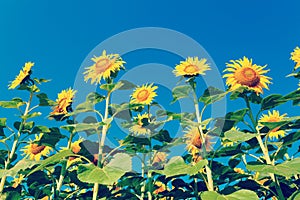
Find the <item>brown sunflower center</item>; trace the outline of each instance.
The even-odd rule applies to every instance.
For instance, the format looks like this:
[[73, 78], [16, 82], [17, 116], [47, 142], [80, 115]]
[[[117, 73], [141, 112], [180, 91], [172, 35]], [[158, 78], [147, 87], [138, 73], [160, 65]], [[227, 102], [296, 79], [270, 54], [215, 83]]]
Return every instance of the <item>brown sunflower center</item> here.
[[235, 74], [234, 74], [237, 81], [239, 83], [242, 85], [247, 85], [245, 86], [253, 87], [257, 86], [260, 82], [260, 77], [258, 73], [254, 70], [251, 68], [247, 67], [236, 71]]
[[140, 91], [137, 95], [137, 100], [139, 101], [143, 101], [147, 100], [150, 94], [148, 90], [144, 89]]
[[31, 147], [31, 153], [35, 155], [41, 153], [46, 147], [42, 145], [42, 146], [37, 145], [39, 144], [32, 144]]
[[110, 68], [112, 63], [111, 62], [108, 58], [101, 58], [103, 59], [99, 59], [96, 63], [95, 65], [96, 69], [96, 73], [101, 74], [99, 73], [104, 73], [106, 70]]
[[195, 65], [187, 65], [184, 69], [183, 71], [187, 73], [194, 73], [198, 71], [198, 67]]
[[198, 148], [200, 149], [202, 146], [202, 141], [199, 134], [195, 135], [192, 141], [192, 145], [193, 145]]

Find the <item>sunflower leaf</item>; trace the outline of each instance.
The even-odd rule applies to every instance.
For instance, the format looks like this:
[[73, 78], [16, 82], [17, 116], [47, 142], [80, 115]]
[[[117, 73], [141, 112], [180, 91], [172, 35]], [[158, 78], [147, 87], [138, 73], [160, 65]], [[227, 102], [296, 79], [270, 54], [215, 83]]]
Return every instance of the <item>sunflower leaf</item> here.
[[227, 195], [218, 194], [217, 192], [213, 191], [206, 191], [201, 194], [201, 199], [210, 200], [259, 200], [259, 198], [255, 192], [253, 191], [242, 189]]
[[229, 130], [224, 133], [226, 139], [230, 140], [230, 141], [235, 143], [239, 143], [250, 140], [251, 139], [255, 137], [256, 136], [255, 134], [240, 132], [242, 131], [233, 130]]
[[7, 108], [18, 108], [26, 103], [21, 99], [19, 98], [15, 98], [10, 101], [0, 101], [0, 107]]
[[186, 98], [189, 97], [190, 94], [193, 90], [191, 86], [189, 85], [182, 85], [174, 87], [172, 91], [173, 99], [171, 103], [171, 104], [174, 103], [178, 100], [182, 98]]
[[205, 90], [203, 94], [199, 99], [199, 101], [205, 103], [203, 104], [208, 105], [218, 101], [225, 97], [228, 92], [223, 91], [217, 88], [213, 87], [209, 86], [211, 87], [209, 87]]
[[49, 99], [47, 95], [48, 94], [42, 93], [35, 95], [38, 97], [39, 101], [39, 106], [55, 106], [56, 104], [56, 102], [52, 100]]
[[261, 108], [262, 112], [264, 110], [269, 110], [286, 102], [285, 98], [282, 95], [278, 94], [273, 94], [271, 95], [270, 95], [264, 98], [263, 99], [261, 103]]

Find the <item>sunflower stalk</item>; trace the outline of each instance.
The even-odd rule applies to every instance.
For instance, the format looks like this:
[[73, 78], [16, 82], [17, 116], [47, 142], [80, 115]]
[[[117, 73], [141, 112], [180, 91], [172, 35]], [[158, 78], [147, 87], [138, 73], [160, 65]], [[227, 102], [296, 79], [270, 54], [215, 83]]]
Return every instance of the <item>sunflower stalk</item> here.
[[[198, 99], [195, 93], [194, 94], [194, 101], [195, 111], [197, 119], [197, 121], [199, 125], [199, 130], [202, 143], [202, 147], [204, 158], [206, 158], [206, 143], [205, 138], [202, 127], [201, 122], [202, 124], [202, 117], [204, 110], [207, 107], [204, 107], [200, 115], [198, 100], [196, 99]], [[209, 166], [210, 165], [205, 165], [206, 174], [207, 178], [207, 183], [208, 183], [207, 187], [209, 191], [214, 191], [213, 181], [212, 176], [212, 172]]]
[[[16, 136], [14, 137], [14, 141], [12, 146], [12, 150], [11, 150], [5, 163], [5, 170], [7, 170], [14, 156], [18, 146], [20, 135], [21, 137], [21, 132], [23, 128], [25, 123], [26, 123], [26, 118], [24, 118], [27, 114], [28, 116], [29, 111], [33, 96], [33, 91], [30, 91], [30, 94], [28, 102], [26, 103], [26, 107], [24, 112], [22, 116], [23, 116], [22, 121], [20, 125], [19, 129]], [[0, 193], [2, 193], [4, 189], [5, 183], [7, 176], [5, 175], [1, 178], [0, 187]]]
[[[103, 150], [105, 142], [107, 132], [109, 124], [106, 124], [105, 124], [102, 129], [101, 140], [99, 141], [98, 158], [97, 165], [98, 167], [102, 167], [103, 163], [102, 164], [103, 158]], [[106, 123], [108, 118], [108, 111], [110, 99], [110, 96], [111, 92], [108, 92], [105, 103], [105, 112], [103, 120]], [[99, 184], [97, 183], [94, 184], [93, 193], [93, 200], [97, 200], [98, 192], [99, 188]], [[100, 135], [98, 135], [99, 137], [100, 139]]]

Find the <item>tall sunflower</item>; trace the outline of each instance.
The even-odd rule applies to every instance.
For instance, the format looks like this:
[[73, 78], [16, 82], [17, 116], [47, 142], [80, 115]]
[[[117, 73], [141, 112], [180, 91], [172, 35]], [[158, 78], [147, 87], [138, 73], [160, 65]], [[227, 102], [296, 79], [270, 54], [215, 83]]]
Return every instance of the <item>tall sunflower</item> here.
[[295, 65], [294, 70], [298, 69], [300, 66], [300, 49], [298, 46], [293, 50], [295, 51], [291, 52], [291, 57], [289, 58], [295, 62]]
[[58, 99], [57, 97], [56, 103], [57, 105], [52, 108], [53, 110], [50, 114], [50, 116], [54, 117], [57, 116], [62, 116], [67, 114], [67, 113], [72, 111], [71, 106], [73, 102], [73, 98], [74, 98], [76, 91], [70, 88], [69, 89], [63, 90], [58, 94]]
[[145, 113], [141, 115], [140, 114], [136, 115], [138, 116], [134, 118], [134, 122], [135, 124], [129, 128], [129, 131], [135, 134], [140, 135], [148, 134], [150, 133], [150, 129], [147, 128], [147, 124], [148, 125], [150, 121], [149, 116], [147, 113]]
[[101, 79], [103, 78], [105, 79], [110, 78], [112, 73], [118, 72], [122, 67], [122, 69], [124, 68], [123, 64], [125, 63], [119, 55], [120, 54], [106, 54], [106, 50], [103, 50], [102, 55], [98, 57], [94, 56], [91, 60], [95, 62], [92, 66], [86, 68], [84, 79], [87, 82], [90, 78], [91, 80], [91, 84], [96, 83], [100, 83]]
[[136, 88], [131, 96], [131, 100], [130, 103], [133, 104], [139, 104], [150, 105], [152, 102], [155, 96], [157, 96], [156, 92], [154, 91], [158, 88], [157, 86], [153, 86], [153, 83], [149, 85], [147, 84], [146, 84]]
[[[186, 145], [187, 150], [191, 153], [192, 156], [198, 155], [202, 150], [203, 144], [203, 142], [201, 138], [200, 132], [198, 127], [191, 127], [187, 129], [185, 136], [184, 135], [185, 140], [187, 147]], [[210, 147], [210, 145], [211, 145], [209, 140], [210, 140], [208, 136], [204, 136], [205, 138], [205, 146], [207, 151]]]
[[210, 68], [209, 64], [205, 63], [207, 62], [207, 59], [203, 58], [199, 60], [199, 58], [197, 57], [188, 57], [185, 61], [181, 61], [180, 64], [176, 65], [175, 70], [172, 72], [177, 76], [187, 76], [187, 77], [200, 75], [205, 75], [205, 71], [210, 70]]
[[252, 63], [252, 59], [248, 59], [247, 57], [243, 57], [243, 59], [235, 60], [231, 60], [230, 62], [232, 63], [227, 63], [227, 68], [223, 71], [225, 72], [229, 72], [222, 77], [227, 78], [226, 83], [226, 85], [230, 86], [230, 90], [235, 90], [242, 86], [246, 87], [247, 88], [256, 92], [256, 94], [263, 93], [263, 88], [268, 89], [268, 84], [270, 84], [270, 80], [271, 78], [264, 75], [262, 75], [266, 73], [270, 70], [267, 70], [263, 69], [267, 66], [260, 66]]
[[34, 160], [39, 161], [41, 158], [41, 156], [48, 156], [50, 153], [51, 147], [42, 145], [38, 145], [37, 142], [41, 139], [43, 134], [40, 134], [35, 136], [35, 140], [30, 140], [29, 144], [22, 149], [23, 152], [28, 156], [29, 156], [30, 160]]
[[9, 88], [7, 89], [14, 89], [19, 85], [23, 84], [24, 83], [30, 79], [31, 71], [32, 66], [34, 66], [34, 63], [32, 62], [26, 62], [24, 66], [17, 76], [16, 77], [11, 83], [10, 85], [9, 83]]
[[[268, 110], [268, 115], [263, 114], [261, 118], [259, 119], [259, 123], [262, 122], [279, 122], [283, 120], [286, 116], [287, 114], [280, 115], [279, 111], [273, 110], [273, 112], [269, 111]], [[280, 130], [279, 131], [280, 127], [276, 127], [268, 133], [268, 137], [269, 135], [270, 139], [273, 139], [275, 138], [278, 139], [280, 135], [280, 137], [286, 136], [285, 135], [286, 132], [284, 130]]]

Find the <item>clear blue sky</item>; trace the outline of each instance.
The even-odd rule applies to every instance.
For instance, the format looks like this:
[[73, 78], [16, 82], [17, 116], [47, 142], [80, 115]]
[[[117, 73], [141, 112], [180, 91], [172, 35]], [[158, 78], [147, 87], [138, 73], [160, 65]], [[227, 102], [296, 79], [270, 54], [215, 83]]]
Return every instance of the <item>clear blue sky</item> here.
[[[291, 72], [294, 64], [289, 60], [290, 54], [294, 47], [300, 44], [300, 17], [299, 12], [300, 2], [296, 0], [288, 1], [253, 0], [249, 1], [234, 0], [230, 1], [142, 1], [138, 0], [130, 1], [98, 1], [94, 0], [88, 1], [70, 0], [60, 1], [56, 0], [48, 1], [32, 0], [28, 1], [22, 0], [2, 0], [0, 4], [0, 65], [1, 69], [0, 81], [1, 100], [8, 99], [20, 94], [12, 91], [7, 91], [7, 84], [12, 80], [25, 62], [32, 61], [36, 63], [34, 70], [35, 76], [53, 79], [52, 82], [44, 86], [51, 98], [56, 98], [56, 93], [68, 87], [73, 86], [77, 71], [88, 53], [98, 44], [109, 37], [123, 31], [134, 28], [151, 26], [169, 28], [183, 33], [193, 38], [203, 46], [213, 59], [221, 72], [225, 67], [225, 63], [232, 59], [236, 59], [246, 56], [253, 58], [255, 63], [262, 65], [267, 64], [270, 71], [268, 75], [273, 78], [270, 88], [272, 93], [281, 93], [285, 94], [297, 88], [297, 81], [292, 78], [288, 79], [284, 77]], [[158, 62], [159, 54], [150, 58], [146, 56], [142, 57], [128, 56], [127, 63], [134, 63], [138, 58], [142, 62]], [[290, 111], [291, 115], [297, 115], [297, 109], [290, 110], [291, 106], [282, 108]]]

